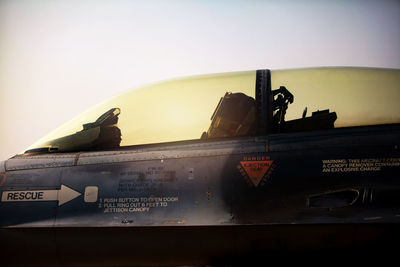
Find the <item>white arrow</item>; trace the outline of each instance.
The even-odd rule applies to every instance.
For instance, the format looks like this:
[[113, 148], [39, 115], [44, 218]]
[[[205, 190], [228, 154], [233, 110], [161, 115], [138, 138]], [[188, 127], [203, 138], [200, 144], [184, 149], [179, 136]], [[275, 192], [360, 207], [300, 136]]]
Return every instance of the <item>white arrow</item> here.
[[16, 191], [3, 191], [1, 201], [4, 202], [11, 202], [44, 201], [58, 201], [58, 207], [65, 203], [72, 200], [81, 195], [82, 194], [62, 184], [60, 190], [38, 190]]

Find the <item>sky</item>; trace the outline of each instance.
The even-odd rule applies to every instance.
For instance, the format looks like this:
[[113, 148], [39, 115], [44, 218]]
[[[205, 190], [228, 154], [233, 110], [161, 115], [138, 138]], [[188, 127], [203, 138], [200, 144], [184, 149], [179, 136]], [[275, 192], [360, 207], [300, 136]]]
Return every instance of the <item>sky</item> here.
[[340, 0], [334, 1], [312, 0], [297, 1], [293, 0], [193, 1], [188, 0], [148, 1], [30, 0], [0, 0], [0, 160], [4, 160], [22, 151], [44, 135], [96, 104], [124, 91], [153, 82], [191, 75], [262, 69], [280, 69], [325, 66], [348, 66], [400, 68], [400, 1], [390, 0]]

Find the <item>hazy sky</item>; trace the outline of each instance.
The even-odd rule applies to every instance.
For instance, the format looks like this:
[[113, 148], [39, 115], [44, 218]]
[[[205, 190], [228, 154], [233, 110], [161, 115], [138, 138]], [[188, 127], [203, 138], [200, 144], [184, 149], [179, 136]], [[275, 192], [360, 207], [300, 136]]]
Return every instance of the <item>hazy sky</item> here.
[[81, 1], [0, 0], [0, 161], [20, 152], [47, 133], [93, 105], [125, 90], [151, 82], [188, 75], [267, 68], [275, 69], [320, 66], [358, 66], [400, 68], [400, 1], [378, 0], [306, 1], [191, 1], [187, 0], [139, 1]]

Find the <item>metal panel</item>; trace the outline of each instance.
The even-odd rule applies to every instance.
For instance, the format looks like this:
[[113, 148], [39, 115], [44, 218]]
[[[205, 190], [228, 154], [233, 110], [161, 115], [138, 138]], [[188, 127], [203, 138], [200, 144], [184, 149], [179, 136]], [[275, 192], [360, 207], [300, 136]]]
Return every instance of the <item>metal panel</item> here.
[[28, 156], [16, 156], [6, 161], [5, 167], [7, 171], [11, 171], [28, 169], [32, 169], [53, 168], [60, 167], [73, 166], [74, 162], [76, 158], [77, 154], [44, 154], [46, 155]]
[[[232, 215], [230, 207], [224, 194], [224, 183], [220, 178], [229, 177], [229, 173], [225, 173], [227, 164], [230, 170], [236, 170], [237, 160], [232, 161], [232, 157], [240, 158], [240, 154], [265, 152], [265, 142], [256, 142], [252, 139], [239, 142], [220, 142], [211, 146], [207, 143], [200, 145], [185, 145], [173, 150], [165, 148], [157, 150], [94, 152], [81, 154], [77, 166], [64, 168], [62, 172], [62, 183], [72, 188], [78, 192], [84, 193], [88, 187], [98, 187], [98, 202], [89, 202], [79, 197], [58, 208], [56, 227], [74, 226], [112, 226], [209, 225], [232, 224]], [[236, 171], [236, 177], [241, 174]]]
[[134, 161], [138, 161], [157, 160], [162, 161], [168, 159], [176, 159], [192, 157], [197, 157], [218, 156], [256, 152], [265, 152], [265, 141], [261, 140], [257, 143], [253, 137], [252, 139], [244, 140], [240, 142], [236, 141], [206, 142], [196, 144], [176, 146], [167, 146], [156, 149], [143, 149], [123, 151], [88, 152], [80, 154], [76, 165], [100, 164], [105, 163], [127, 162]]

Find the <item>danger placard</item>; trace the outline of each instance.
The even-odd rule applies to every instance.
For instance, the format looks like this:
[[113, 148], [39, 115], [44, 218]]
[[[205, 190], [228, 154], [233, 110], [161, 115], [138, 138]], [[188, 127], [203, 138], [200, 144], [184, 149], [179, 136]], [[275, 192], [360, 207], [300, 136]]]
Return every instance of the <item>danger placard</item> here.
[[274, 161], [267, 157], [246, 157], [244, 161], [240, 161], [240, 165], [238, 165], [238, 168], [244, 178], [248, 181], [250, 185], [252, 185], [256, 187], [260, 185], [261, 182], [266, 180], [270, 175], [276, 166], [274, 163]]

